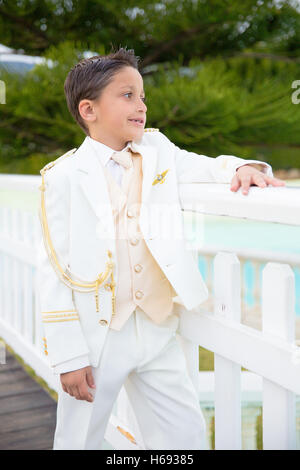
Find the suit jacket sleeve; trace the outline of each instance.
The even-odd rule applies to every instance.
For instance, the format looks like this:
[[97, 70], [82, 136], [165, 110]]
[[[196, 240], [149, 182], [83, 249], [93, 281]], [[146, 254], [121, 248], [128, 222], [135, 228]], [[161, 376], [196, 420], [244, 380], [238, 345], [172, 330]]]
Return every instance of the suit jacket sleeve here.
[[55, 366], [54, 366], [53, 370], [54, 374], [58, 375], [60, 374], [69, 372], [81, 369], [90, 365], [89, 359], [88, 355], [84, 355], [82, 356], [76, 357], [75, 359], [71, 359], [67, 361], [61, 363]]
[[251, 163], [258, 163], [264, 166], [262, 170], [267, 176], [273, 177], [272, 167], [267, 163], [257, 160], [248, 160], [230, 155], [221, 155], [215, 158], [191, 152], [181, 149], [169, 140], [164, 134], [160, 133], [173, 151], [175, 156], [176, 171], [178, 183], [192, 183], [203, 182], [207, 183], [211, 182], [216, 183], [230, 183], [237, 169], [241, 166]]
[[[63, 283], [56, 272], [49, 258], [42, 238], [39, 244], [37, 258], [37, 284], [44, 335], [47, 343], [49, 363], [53, 367], [63, 362], [88, 354], [89, 350], [81, 328], [80, 319], [73, 301], [72, 289]], [[44, 177], [46, 187], [45, 192], [45, 200], [46, 216], [51, 240], [56, 254], [61, 265], [64, 269], [69, 263], [69, 230], [70, 196], [68, 178], [61, 169], [63, 162], [47, 170]]]

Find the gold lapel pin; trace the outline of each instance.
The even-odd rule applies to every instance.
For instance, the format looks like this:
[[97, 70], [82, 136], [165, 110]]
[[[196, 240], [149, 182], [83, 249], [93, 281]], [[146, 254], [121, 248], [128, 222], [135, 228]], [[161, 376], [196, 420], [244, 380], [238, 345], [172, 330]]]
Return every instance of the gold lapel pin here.
[[157, 183], [161, 184], [165, 182], [165, 179], [167, 172], [170, 170], [168, 169], [166, 170], [160, 174], [157, 174], [157, 175], [152, 184], [152, 185], [159, 184]]

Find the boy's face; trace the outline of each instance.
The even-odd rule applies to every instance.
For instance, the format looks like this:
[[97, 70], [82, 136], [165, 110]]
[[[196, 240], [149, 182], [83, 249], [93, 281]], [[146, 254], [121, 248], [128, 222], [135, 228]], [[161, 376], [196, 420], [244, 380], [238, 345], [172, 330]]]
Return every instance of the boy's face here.
[[[122, 150], [128, 141], [139, 139], [143, 136], [146, 120], [146, 115], [147, 107], [143, 101], [145, 96], [143, 88], [143, 80], [141, 75], [137, 70], [130, 66], [126, 66], [116, 73], [110, 84], [104, 88], [100, 97], [95, 100], [84, 100], [80, 102], [89, 102], [90, 110], [89, 117], [86, 123], [88, 125], [91, 137], [107, 145], [116, 150]], [[134, 119], [138, 119], [142, 122], [135, 122]], [[82, 109], [88, 110], [87, 107]]]

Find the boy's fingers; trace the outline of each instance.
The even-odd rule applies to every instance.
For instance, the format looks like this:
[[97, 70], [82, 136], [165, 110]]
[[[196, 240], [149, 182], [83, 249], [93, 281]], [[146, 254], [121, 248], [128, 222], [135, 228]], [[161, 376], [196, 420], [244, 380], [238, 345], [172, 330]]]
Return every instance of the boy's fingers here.
[[236, 175], [232, 178], [230, 190], [233, 191], [237, 191], [241, 185], [242, 193], [247, 195], [252, 181], [254, 185], [264, 188], [269, 184], [276, 186], [285, 186], [285, 181], [273, 177], [269, 177], [258, 173], [247, 176], [239, 177]]
[[87, 383], [90, 388], [96, 388], [95, 384], [94, 379], [91, 368], [89, 368], [89, 370], [87, 372], [86, 377]]
[[255, 174], [257, 175], [253, 175], [253, 180], [257, 186], [262, 187], [266, 187], [267, 183], [265, 182], [264, 177], [259, 174]]
[[266, 175], [265, 180], [266, 180], [268, 184], [272, 184], [274, 186], [283, 186], [285, 185], [285, 181], [275, 178], [271, 177], [267, 177]]
[[231, 181], [231, 188], [229, 188], [233, 191], [236, 191], [240, 186], [240, 181], [236, 174]]
[[83, 400], [85, 399], [85, 395], [84, 391], [81, 387], [80, 385], [73, 387], [73, 396], [78, 400]]
[[241, 181], [242, 190], [243, 194], [247, 194], [250, 186], [251, 180], [251, 176], [244, 176]]
[[75, 385], [71, 385], [73, 386], [69, 387], [69, 394], [73, 397], [77, 399], [79, 399], [80, 393], [79, 395], [78, 387]]
[[86, 384], [82, 384], [80, 388], [80, 398], [81, 400], [85, 400], [89, 402], [91, 402], [93, 401], [93, 397], [89, 392], [87, 387]]
[[77, 400], [81, 400], [81, 395], [80, 391], [79, 386], [75, 386], [74, 389], [74, 396]]

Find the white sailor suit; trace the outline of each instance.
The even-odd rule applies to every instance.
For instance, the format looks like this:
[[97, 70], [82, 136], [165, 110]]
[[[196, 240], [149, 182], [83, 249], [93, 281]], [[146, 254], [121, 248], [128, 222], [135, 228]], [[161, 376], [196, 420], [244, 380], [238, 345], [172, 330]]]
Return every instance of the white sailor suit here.
[[[248, 163], [262, 163], [268, 176], [273, 176], [271, 165], [255, 160], [244, 160], [227, 154], [213, 158], [180, 149], [157, 129], [145, 130], [142, 140], [129, 142], [122, 151], [130, 150], [132, 165], [128, 170], [111, 158], [116, 151], [88, 137], [77, 150], [63, 157], [44, 174], [45, 210], [51, 241], [57, 260], [64, 264], [76, 279], [91, 281], [104, 272], [108, 252], [113, 263], [114, 282], [104, 281], [97, 286], [97, 292], [84, 292], [64, 284], [55, 271], [45, 248], [45, 240], [41, 241], [38, 259], [38, 277], [42, 319], [50, 364], [57, 374], [91, 365], [96, 386], [93, 403], [75, 399], [61, 390], [59, 394], [54, 449], [100, 449], [113, 405], [123, 383], [133, 405], [146, 449], [199, 449], [204, 447], [205, 424], [196, 393], [187, 371], [184, 355], [175, 335], [181, 308], [191, 310], [206, 300], [208, 291], [191, 253], [187, 250], [183, 236], [183, 223], [178, 188], [180, 182], [214, 182], [229, 183], [238, 167]], [[165, 219], [172, 231], [157, 231]]]

